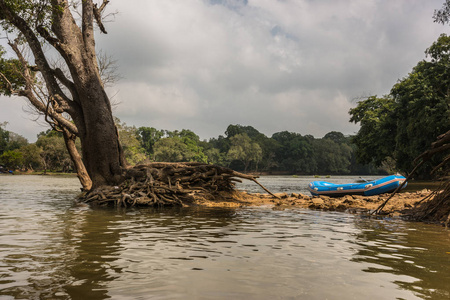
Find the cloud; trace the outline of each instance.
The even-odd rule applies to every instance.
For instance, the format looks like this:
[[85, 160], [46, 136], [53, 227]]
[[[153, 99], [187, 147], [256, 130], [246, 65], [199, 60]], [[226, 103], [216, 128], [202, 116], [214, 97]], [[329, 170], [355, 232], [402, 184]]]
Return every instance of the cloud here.
[[391, 1], [371, 0], [364, 1], [350, 0], [316, 1], [304, 0], [173, 0], [169, 1], [137, 0], [132, 2], [116, 1], [109, 4], [111, 10], [118, 9], [114, 22], [106, 24], [108, 35], [98, 35], [97, 45], [119, 61], [119, 71], [124, 78], [108, 91], [119, 104], [114, 111], [117, 116], [130, 125], [147, 126], [170, 130], [186, 128], [193, 130], [203, 138], [215, 137], [223, 133], [229, 124], [251, 125], [269, 136], [275, 132], [286, 130], [320, 137], [333, 129], [350, 135], [358, 130], [357, 126], [348, 122], [348, 110], [355, 105], [354, 99], [361, 96], [386, 94], [399, 78], [406, 76], [417, 62], [424, 58], [424, 51], [447, 27], [433, 23], [433, 11], [442, 7], [442, 1], [402, 0]]

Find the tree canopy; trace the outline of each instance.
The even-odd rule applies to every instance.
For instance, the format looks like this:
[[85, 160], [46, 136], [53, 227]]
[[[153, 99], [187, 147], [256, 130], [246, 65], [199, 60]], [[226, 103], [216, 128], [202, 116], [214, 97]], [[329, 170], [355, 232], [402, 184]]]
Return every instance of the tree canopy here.
[[[404, 172], [410, 172], [413, 160], [428, 148], [438, 135], [447, 132], [450, 128], [450, 110], [449, 106], [450, 94], [450, 37], [443, 33], [425, 52], [428, 59], [420, 61], [407, 76], [396, 83], [391, 90], [390, 94], [383, 97], [372, 96], [358, 103], [357, 107], [350, 110], [351, 121], [362, 125], [353, 140], [357, 147], [357, 157], [361, 163], [373, 162], [377, 165], [381, 165], [386, 159], [393, 158], [398, 169]], [[442, 160], [442, 156], [436, 156], [421, 168], [420, 174], [428, 174], [432, 166]]]

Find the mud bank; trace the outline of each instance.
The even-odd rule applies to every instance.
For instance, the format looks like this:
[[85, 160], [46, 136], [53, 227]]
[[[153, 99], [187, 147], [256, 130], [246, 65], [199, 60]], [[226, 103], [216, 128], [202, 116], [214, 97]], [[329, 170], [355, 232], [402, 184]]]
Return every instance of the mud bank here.
[[[239, 191], [234, 191], [228, 195], [224, 195], [214, 200], [210, 200], [203, 198], [197, 198], [193, 204], [210, 207], [235, 207], [258, 206], [269, 206], [275, 209], [295, 208], [302, 208], [331, 211], [340, 211], [352, 213], [369, 213], [379, 207], [391, 194], [383, 194], [375, 196], [370, 196], [348, 195], [341, 197], [332, 197], [322, 196], [316, 197], [294, 193], [290, 194], [284, 193], [275, 194], [279, 199], [267, 194], [255, 194]], [[410, 211], [420, 202], [430, 194], [430, 190], [426, 189], [416, 192], [404, 192], [396, 194], [389, 201], [383, 210], [383, 215], [396, 216], [407, 216]]]

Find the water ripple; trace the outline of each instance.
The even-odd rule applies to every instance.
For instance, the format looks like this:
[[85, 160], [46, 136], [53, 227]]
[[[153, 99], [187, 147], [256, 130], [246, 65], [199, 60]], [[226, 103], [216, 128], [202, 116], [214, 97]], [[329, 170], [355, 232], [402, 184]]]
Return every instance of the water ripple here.
[[0, 297], [27, 299], [105, 299], [109, 297], [123, 299], [188, 299], [227, 299], [231, 298], [268, 299], [276, 298], [327, 299], [448, 299], [450, 275], [449, 233], [439, 227], [393, 220], [376, 220], [335, 212], [324, 212], [295, 209], [278, 211], [265, 208], [227, 209], [142, 209], [138, 210], [94, 209], [74, 204], [73, 200], [78, 188], [75, 178], [26, 177], [1, 177], [0, 204], [3, 208], [0, 214]]

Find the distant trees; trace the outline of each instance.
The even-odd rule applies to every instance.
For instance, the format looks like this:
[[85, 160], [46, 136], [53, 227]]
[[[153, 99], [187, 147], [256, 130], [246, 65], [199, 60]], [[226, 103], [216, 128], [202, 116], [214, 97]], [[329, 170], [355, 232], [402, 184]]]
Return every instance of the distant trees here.
[[315, 158], [312, 157], [313, 153], [311, 141], [299, 134], [286, 131], [272, 134], [272, 139], [277, 142], [275, 149], [275, 159], [278, 170], [285, 170], [294, 173], [314, 173], [318, 170], [315, 165]]
[[41, 150], [40, 154], [44, 172], [48, 170], [55, 171], [68, 172], [73, 170], [73, 165], [68, 152], [65, 146], [64, 140], [61, 134], [60, 134], [51, 131], [47, 134], [41, 134], [36, 143], [36, 146], [40, 148]]
[[123, 154], [127, 164], [133, 165], [144, 162], [147, 158], [145, 154], [145, 150], [142, 144], [139, 139], [138, 131], [135, 126], [128, 126], [125, 122], [121, 122], [116, 116], [115, 122], [119, 136], [119, 140], [122, 147]]
[[158, 130], [152, 127], [139, 127], [137, 130], [137, 137], [141, 144], [141, 145], [145, 151], [145, 154], [153, 160], [154, 160], [153, 153], [154, 155], [154, 147], [155, 143], [161, 139], [164, 135], [165, 134], [163, 130]]
[[349, 121], [360, 124], [360, 128], [358, 132], [353, 138], [353, 142], [357, 146], [356, 155], [357, 160], [362, 163], [373, 163], [379, 167], [384, 161], [390, 157], [394, 157], [394, 151], [396, 146], [395, 135], [397, 127], [397, 121], [395, 115], [395, 102], [393, 98], [389, 96], [381, 97], [371, 96], [364, 100], [359, 102], [357, 106], [349, 111], [351, 117]]
[[18, 166], [22, 165], [23, 159], [23, 154], [16, 150], [10, 150], [3, 152], [4, 153], [0, 156], [0, 160], [4, 166], [8, 169], [14, 169]]
[[[295, 174], [357, 174], [378, 173], [383, 171], [372, 166], [358, 164], [355, 159], [355, 145], [351, 144], [351, 139], [338, 132], [333, 131], [318, 139], [310, 135], [304, 135], [286, 131], [275, 133], [269, 138], [251, 126], [229, 125], [225, 131], [225, 136], [221, 136], [202, 141], [193, 131], [185, 129], [172, 131], [157, 129], [153, 127], [140, 127], [130, 126], [116, 118], [115, 122], [118, 131], [119, 139], [127, 162], [133, 164], [144, 163], [148, 161], [183, 162], [198, 161], [230, 167], [238, 171], [251, 172], [275, 172]], [[65, 148], [63, 134], [50, 129], [39, 134], [36, 143], [28, 144], [24, 138], [5, 129], [6, 124], [1, 124], [0, 129], [0, 146], [6, 154], [0, 157], [0, 164], [8, 165], [8, 168], [41, 171], [64, 172], [72, 171], [74, 168], [68, 152]], [[75, 145], [80, 148], [79, 142]]]
[[0, 123], [0, 155], [4, 153], [3, 152], [7, 150], [8, 145], [9, 141], [9, 131], [8, 131], [3, 127], [6, 127], [7, 123], [8, 122], [2, 122], [4, 123]]
[[255, 166], [255, 170], [257, 170], [258, 164], [261, 160], [262, 156], [262, 150], [259, 144], [251, 140], [249, 136], [245, 133], [241, 133], [234, 135], [230, 138], [231, 146], [227, 153], [227, 158], [231, 161], [236, 160], [242, 162], [244, 166], [244, 172], [247, 172], [249, 165], [253, 162]]
[[[360, 129], [353, 141], [357, 147], [356, 155], [359, 161], [363, 163], [372, 162], [379, 166], [387, 160], [394, 159], [397, 169], [404, 172], [410, 171], [413, 159], [429, 148], [438, 135], [444, 133], [450, 129], [449, 87], [450, 83], [450, 37], [443, 34], [425, 52], [430, 59], [419, 62], [407, 76], [394, 85], [389, 95], [380, 98], [372, 96], [358, 103], [357, 107], [350, 110], [351, 121], [361, 125]], [[422, 167], [421, 174], [429, 174], [432, 165], [436, 165], [438, 161], [442, 161], [444, 153], [440, 156], [436, 156], [429, 162]]]
[[204, 153], [198, 135], [189, 130], [183, 129], [181, 132], [176, 130], [174, 131], [165, 131], [163, 136], [154, 144], [154, 156], [156, 161], [179, 162], [187, 162], [191, 161], [206, 162], [208, 161], [207, 157]]
[[0, 164], [3, 164], [6, 168], [11, 169], [17, 168], [23, 164], [23, 154], [18, 149], [28, 144], [27, 140], [23, 137], [13, 132], [6, 130], [7, 122], [2, 122], [4, 123], [0, 123]]
[[42, 155], [43, 149], [39, 147], [35, 144], [27, 144], [29, 145], [22, 146], [19, 151], [20, 151], [23, 157], [22, 165], [24, 169], [31, 170], [31, 171], [38, 170], [42, 169], [43, 165]]

